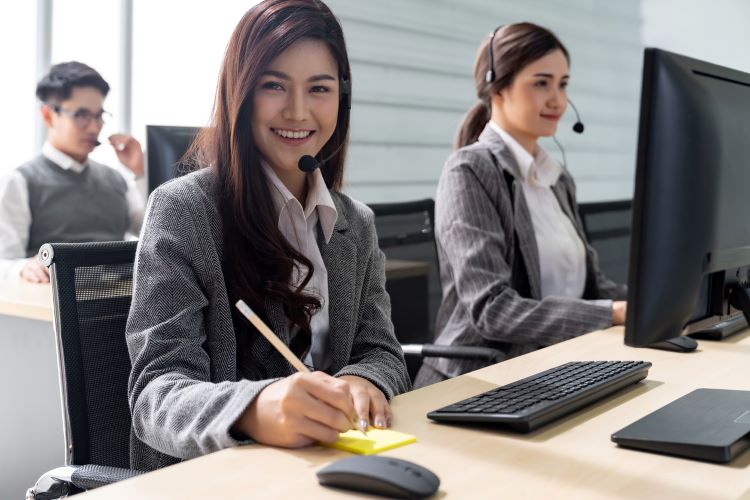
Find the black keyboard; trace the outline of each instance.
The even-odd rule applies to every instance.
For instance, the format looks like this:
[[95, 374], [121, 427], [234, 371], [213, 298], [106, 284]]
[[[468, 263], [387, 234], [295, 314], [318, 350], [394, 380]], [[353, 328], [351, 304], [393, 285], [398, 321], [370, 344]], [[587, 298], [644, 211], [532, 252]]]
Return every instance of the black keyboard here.
[[438, 421], [469, 422], [481, 422], [503, 424], [516, 431], [529, 432], [625, 387], [645, 378], [652, 363], [642, 361], [588, 361], [567, 363], [509, 384], [491, 390], [428, 413], [429, 418]]

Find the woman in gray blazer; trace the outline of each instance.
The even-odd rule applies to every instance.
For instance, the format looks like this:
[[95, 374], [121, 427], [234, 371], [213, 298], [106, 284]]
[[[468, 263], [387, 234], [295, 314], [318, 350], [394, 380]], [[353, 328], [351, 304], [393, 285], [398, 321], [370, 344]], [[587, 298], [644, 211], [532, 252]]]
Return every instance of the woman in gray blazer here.
[[[447, 160], [439, 181], [436, 202], [436, 234], [444, 296], [437, 320], [438, 344], [491, 346], [512, 357], [589, 332], [624, 322], [625, 310], [625, 288], [608, 281], [599, 270], [595, 253], [586, 240], [577, 210], [574, 182], [567, 171], [537, 145], [538, 137], [555, 135], [558, 122], [566, 109], [569, 53], [551, 31], [529, 23], [522, 23], [498, 27], [480, 47], [475, 64], [475, 79], [479, 102], [468, 113], [457, 135], [456, 150]], [[414, 386], [423, 386], [482, 367], [481, 361], [431, 358], [425, 361]]]
[[[359, 426], [389, 427], [392, 417], [388, 399], [410, 388], [402, 352], [390, 322], [390, 302], [384, 287], [384, 256], [378, 247], [371, 210], [340, 193], [350, 116], [350, 68], [340, 25], [326, 5], [316, 0], [265, 0], [248, 11], [235, 29], [227, 48], [219, 80], [212, 126], [204, 130], [191, 150], [202, 169], [159, 187], [151, 196], [136, 258], [133, 300], [127, 327], [127, 339], [132, 365], [128, 396], [132, 415], [131, 462], [135, 469], [150, 470], [236, 444], [253, 442], [290, 447], [337, 440], [338, 433]], [[242, 298], [314, 372], [297, 374], [292, 367], [231, 305]]]

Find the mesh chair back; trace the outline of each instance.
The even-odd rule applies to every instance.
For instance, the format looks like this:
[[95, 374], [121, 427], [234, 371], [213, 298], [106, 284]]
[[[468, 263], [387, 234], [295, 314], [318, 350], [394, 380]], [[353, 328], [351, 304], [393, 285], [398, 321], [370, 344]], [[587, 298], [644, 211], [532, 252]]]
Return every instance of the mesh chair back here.
[[579, 204], [579, 209], [585, 232], [590, 243], [598, 253], [600, 268], [608, 278], [618, 283], [627, 283], [628, 275], [632, 205], [631, 199], [615, 201], [584, 203]]
[[396, 336], [401, 343], [431, 343], [434, 339], [434, 323], [442, 296], [439, 273], [439, 268], [434, 236], [434, 202], [431, 198], [417, 201], [377, 204], [369, 205], [375, 214], [375, 223], [380, 247], [386, 255], [386, 288], [391, 296], [392, 314]]
[[127, 385], [131, 367], [125, 339], [125, 327], [131, 303], [133, 266], [137, 241], [71, 244], [45, 244], [39, 251], [43, 262], [50, 267], [54, 306], [54, 319], [63, 399], [67, 450], [66, 465], [93, 464], [129, 468], [129, 438], [131, 422], [127, 396]]

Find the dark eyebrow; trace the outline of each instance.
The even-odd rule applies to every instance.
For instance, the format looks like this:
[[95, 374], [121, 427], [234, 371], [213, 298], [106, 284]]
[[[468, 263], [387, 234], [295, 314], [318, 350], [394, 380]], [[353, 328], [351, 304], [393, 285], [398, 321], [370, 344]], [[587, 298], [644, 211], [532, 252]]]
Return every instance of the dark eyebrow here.
[[[554, 75], [550, 73], [538, 73], [533, 75], [535, 77], [554, 78]], [[563, 75], [560, 80], [564, 79], [569, 78], [569, 75]]]
[[274, 76], [281, 79], [286, 80], [290, 80], [289, 76], [282, 72], [271, 70], [267, 70], [262, 73], [262, 76]]
[[[291, 77], [285, 73], [273, 70], [267, 70], [262, 73], [262, 75], [274, 76], [283, 80], [291, 80]], [[320, 75], [315, 75], [309, 78], [307, 82], [314, 82], [328, 80], [334, 81], [337, 79], [332, 76], [327, 74], [318, 74]]]
[[326, 74], [319, 74], [321, 75], [316, 75], [309, 78], [308, 80], [309, 82], [326, 81], [324, 80], [337, 81], [335, 80], [337, 79], [330, 75]]

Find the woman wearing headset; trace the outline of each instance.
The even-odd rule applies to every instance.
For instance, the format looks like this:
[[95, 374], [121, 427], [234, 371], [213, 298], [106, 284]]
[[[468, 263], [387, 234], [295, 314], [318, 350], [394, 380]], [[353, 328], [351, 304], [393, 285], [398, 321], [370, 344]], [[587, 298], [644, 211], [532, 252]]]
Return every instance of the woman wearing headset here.
[[[439, 181], [436, 202], [436, 234], [444, 296], [437, 320], [438, 344], [491, 346], [512, 357], [589, 332], [625, 322], [624, 288], [606, 280], [598, 268], [596, 253], [587, 243], [577, 211], [574, 183], [568, 172], [537, 145], [538, 137], [554, 136], [559, 120], [566, 110], [569, 58], [567, 50], [550, 31], [527, 22], [498, 27], [479, 48], [474, 73], [479, 102], [468, 112], [457, 134], [456, 151], [448, 158]], [[427, 358], [414, 384], [423, 386], [482, 367], [481, 361]]]
[[[135, 469], [150, 470], [233, 445], [254, 441], [288, 447], [335, 441], [342, 430], [370, 425], [389, 427], [392, 416], [387, 399], [410, 388], [403, 355], [390, 323], [390, 304], [384, 288], [384, 257], [377, 244], [371, 210], [340, 193], [349, 127], [350, 69], [341, 26], [326, 5], [317, 0], [265, 0], [249, 10], [238, 24], [228, 44], [219, 79], [212, 122], [199, 137], [193, 151], [202, 169], [159, 187], [151, 197], [137, 252], [132, 306], [127, 326], [127, 341], [132, 362], [129, 397], [132, 416], [131, 465]], [[232, 306], [242, 298], [314, 372], [298, 373]], [[304, 155], [324, 159], [321, 163], [307, 158], [306, 166], [320, 166], [308, 174], [297, 166]]]

